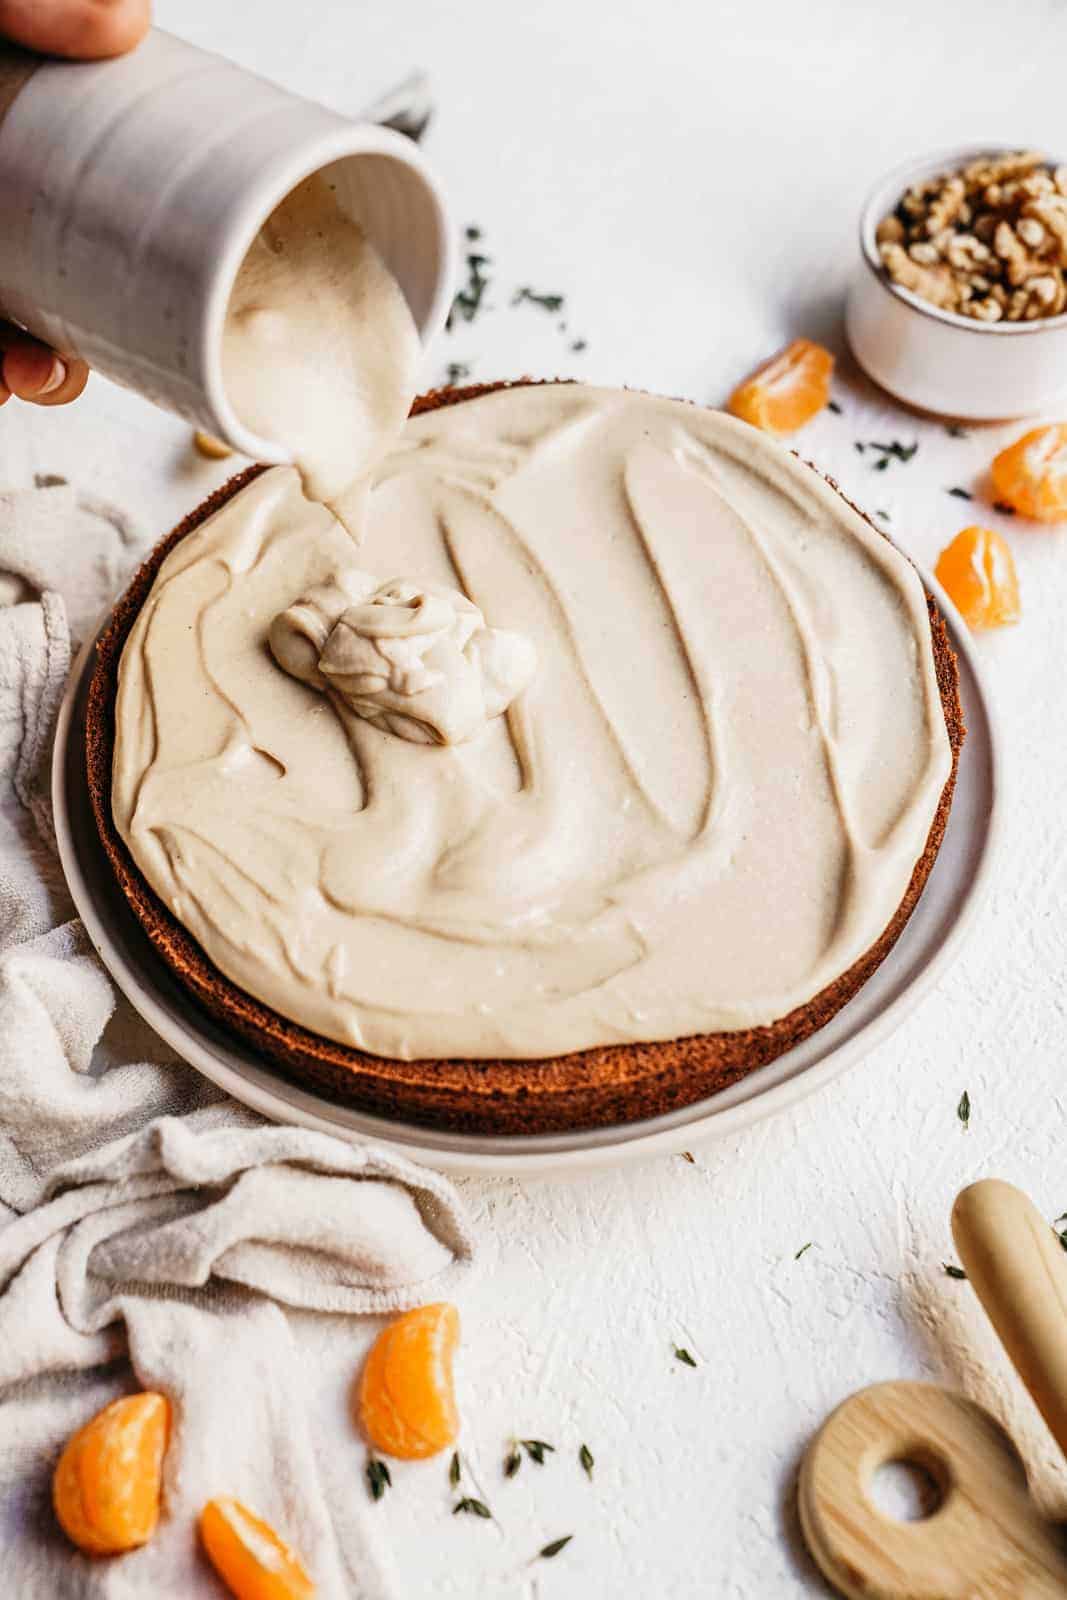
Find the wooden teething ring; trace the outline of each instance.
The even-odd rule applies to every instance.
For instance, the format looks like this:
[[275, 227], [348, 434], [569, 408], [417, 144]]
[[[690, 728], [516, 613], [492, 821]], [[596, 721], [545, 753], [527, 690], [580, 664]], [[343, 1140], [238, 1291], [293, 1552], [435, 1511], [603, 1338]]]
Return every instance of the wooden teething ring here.
[[[807, 1450], [799, 1476], [799, 1511], [805, 1538], [823, 1574], [844, 1594], [856, 1600], [1062, 1600], [1067, 1594], [1067, 1538], [1031, 1504], [1023, 1465], [1009, 1437], [984, 1409], [961, 1396], [922, 1382], [893, 1382], [874, 1386], [846, 1400], [829, 1418]], [[1067, 1259], [1055, 1234], [1024, 1195], [1005, 1183], [986, 1179], [959, 1195], [953, 1213], [953, 1234], [967, 1273], [1005, 1348], [1062, 1448], [1067, 1454]], [[870, 1495], [875, 1473], [889, 1462], [909, 1462], [926, 1469], [939, 1487], [943, 1501], [930, 1517], [903, 1523], [880, 1511]]]
[[[979, 1405], [934, 1386], [910, 1381], [877, 1385], [850, 1398], [833, 1413], [808, 1449], [800, 1473], [799, 1510], [805, 1538], [823, 1574], [845, 1594], [858, 1600], [1053, 1600], [1067, 1595], [1067, 1546], [1032, 1506], [1021, 1462], [1008, 1436]], [[880, 1511], [870, 1497], [871, 1484], [879, 1468], [895, 1460], [922, 1466], [936, 1482], [944, 1498], [935, 1513], [922, 1521], [900, 1522]]]

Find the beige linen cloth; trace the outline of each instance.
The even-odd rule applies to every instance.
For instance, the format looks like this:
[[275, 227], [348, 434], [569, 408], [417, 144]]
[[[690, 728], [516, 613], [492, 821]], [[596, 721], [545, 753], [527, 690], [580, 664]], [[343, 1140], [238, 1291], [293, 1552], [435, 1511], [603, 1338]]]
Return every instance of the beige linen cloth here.
[[[385, 1151], [297, 1128], [271, 1126], [226, 1098], [170, 1053], [116, 994], [74, 916], [55, 857], [46, 783], [51, 732], [76, 641], [132, 565], [136, 542], [121, 517], [57, 482], [0, 496], [0, 1593], [15, 1600], [182, 1599], [225, 1594], [196, 1547], [195, 1518], [208, 1497], [233, 1493], [266, 1518], [299, 1550], [324, 1596], [371, 1600], [397, 1593], [385, 1553], [375, 1548], [374, 1513], [363, 1482], [364, 1453], [351, 1420], [350, 1389], [372, 1329], [355, 1318], [449, 1296], [473, 1257], [470, 1229], [450, 1184]], [[108, 1400], [139, 1388], [160, 1389], [173, 1402], [174, 1428], [165, 1464], [163, 1519], [155, 1539], [141, 1551], [104, 1561], [82, 1557], [65, 1541], [50, 1511], [50, 1475], [62, 1441]]]

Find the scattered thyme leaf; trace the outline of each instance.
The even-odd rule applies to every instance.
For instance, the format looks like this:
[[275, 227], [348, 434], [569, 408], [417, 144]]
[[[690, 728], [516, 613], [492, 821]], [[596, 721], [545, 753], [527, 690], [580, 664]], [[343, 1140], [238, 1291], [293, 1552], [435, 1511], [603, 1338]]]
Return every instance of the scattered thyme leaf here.
[[953, 486], [948, 489], [948, 494], [954, 497], [967, 501], [973, 500], [973, 494], [964, 488], [959, 486]]
[[550, 1559], [559, 1554], [572, 1539], [574, 1535], [567, 1535], [550, 1542], [542, 1547], [538, 1553], [539, 1558]]
[[698, 1365], [696, 1361], [687, 1348], [674, 1346], [674, 1352], [675, 1358], [682, 1363], [694, 1368]]
[[1057, 1230], [1057, 1236], [1061, 1245], [1065, 1252], [1067, 1252], [1067, 1230]]
[[800, 1259], [806, 1252], [812, 1248], [813, 1241], [809, 1241], [801, 1246], [794, 1256], [795, 1261]]
[[945, 427], [945, 431], [948, 436], [955, 438], [966, 438], [969, 436], [967, 430], [957, 423], [948, 423]]
[[593, 1456], [587, 1445], [583, 1443], [580, 1448], [578, 1458], [581, 1466], [589, 1479], [592, 1480], [595, 1461]]
[[449, 362], [446, 369], [446, 387], [453, 387], [470, 376], [471, 370], [470, 364], [465, 362]]
[[377, 1501], [381, 1499], [387, 1487], [391, 1487], [391, 1477], [389, 1469], [385, 1462], [374, 1456], [369, 1456], [366, 1465], [366, 1477], [372, 1500]]
[[958, 1103], [957, 1110], [957, 1117], [965, 1130], [969, 1128], [971, 1108], [968, 1090], [964, 1090]]
[[828, 400], [828, 409], [835, 414], [839, 415], [843, 415], [843, 409], [839, 403], [833, 399]]
[[454, 1452], [451, 1460], [449, 1470], [449, 1482], [452, 1487], [458, 1486], [461, 1476], [461, 1465], [458, 1452]]
[[455, 295], [446, 323], [446, 330], [451, 331], [458, 319], [471, 324], [482, 308], [484, 295], [490, 281], [484, 270], [491, 262], [491, 258], [477, 252], [469, 252], [466, 258], [467, 282]]
[[39, 489], [49, 488], [67, 485], [69, 480], [64, 476], [52, 473], [35, 473], [34, 478], [35, 487]]
[[536, 291], [527, 286], [522, 286], [514, 292], [511, 302], [512, 308], [525, 303], [538, 306], [550, 313], [557, 313], [563, 308], [565, 301], [564, 295], [557, 293], [545, 293]]
[[876, 510], [875, 515], [881, 519], [887, 521], [891, 521], [890, 511], [882, 509], [883, 510]]
[[554, 1453], [555, 1447], [543, 1441], [535, 1439], [523, 1439], [519, 1441], [529, 1457], [538, 1465], [544, 1465], [545, 1452]]
[[512, 1478], [521, 1468], [522, 1457], [517, 1445], [513, 1444], [505, 1458], [503, 1466], [503, 1470], [505, 1478]]
[[854, 441], [854, 448], [858, 453], [863, 454], [865, 451], [865, 445], [859, 441]]
[[993, 509], [1005, 516], [1013, 516], [1017, 515], [1015, 507], [1006, 502], [997, 500], [993, 502]]
[[572, 352], [577, 353], [584, 352], [588, 346], [586, 338], [578, 338], [572, 342], [570, 348]]
[[967, 1281], [967, 1275], [965, 1271], [955, 1264], [942, 1262], [944, 1273], [950, 1278], [959, 1281]]
[[682, 1158], [691, 1164], [695, 1164], [695, 1158], [691, 1152], [687, 1150], [680, 1152]]
[[861, 454], [868, 450], [877, 453], [878, 458], [873, 464], [874, 470], [885, 471], [893, 460], [906, 464], [914, 457], [919, 448], [918, 440], [907, 446], [895, 439], [885, 443], [877, 441], [856, 442], [855, 447]]
[[465, 238], [469, 241], [474, 242], [478, 240], [482, 237], [482, 229], [476, 225], [468, 225], [465, 229]]
[[484, 1519], [492, 1519], [492, 1514], [488, 1507], [480, 1500], [469, 1497], [462, 1497], [453, 1507], [453, 1515], [461, 1513], [471, 1514]]

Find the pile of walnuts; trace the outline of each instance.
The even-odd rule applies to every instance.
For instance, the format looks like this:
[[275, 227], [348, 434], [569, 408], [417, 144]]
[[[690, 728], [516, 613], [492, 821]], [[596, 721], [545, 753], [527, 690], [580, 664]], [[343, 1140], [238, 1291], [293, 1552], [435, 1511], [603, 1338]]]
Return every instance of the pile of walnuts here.
[[955, 173], [944, 174], [907, 190], [893, 212], [880, 222], [875, 234], [882, 262], [891, 280], [936, 306], [983, 322], [1028, 321], [1057, 315], [1067, 309], [1067, 165], [1053, 170], [1044, 155], [1028, 151], [976, 160]]

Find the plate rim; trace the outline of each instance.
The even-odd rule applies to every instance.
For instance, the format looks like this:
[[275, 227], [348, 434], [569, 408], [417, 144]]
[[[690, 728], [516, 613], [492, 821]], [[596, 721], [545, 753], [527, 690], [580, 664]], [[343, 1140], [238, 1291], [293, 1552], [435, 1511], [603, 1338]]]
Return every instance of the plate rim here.
[[[963, 659], [988, 735], [987, 760], [988, 803], [982, 807], [978, 867], [962, 890], [946, 935], [895, 997], [846, 1039], [797, 1072], [734, 1103], [718, 1104], [729, 1090], [647, 1121], [553, 1135], [484, 1135], [447, 1133], [359, 1112], [284, 1079], [267, 1064], [258, 1070], [277, 1087], [258, 1083], [237, 1066], [220, 1059], [197, 1033], [178, 1025], [131, 969], [115, 942], [83, 870], [71, 820], [67, 783], [75, 709], [86, 681], [97, 637], [112, 613], [108, 606], [73, 663], [57, 719], [51, 763], [51, 796], [58, 851], [68, 890], [94, 947], [109, 975], [137, 1012], [185, 1062], [237, 1100], [270, 1119], [294, 1122], [356, 1142], [372, 1139], [442, 1172], [490, 1176], [567, 1174], [686, 1150], [696, 1143], [727, 1136], [793, 1106], [836, 1079], [894, 1033], [955, 958], [987, 894], [1000, 843], [1003, 822], [1001, 736], [998, 714], [965, 624], [935, 577], [919, 568], [920, 577], [941, 608], [954, 650]], [[897, 945], [908, 938], [906, 926]]]

